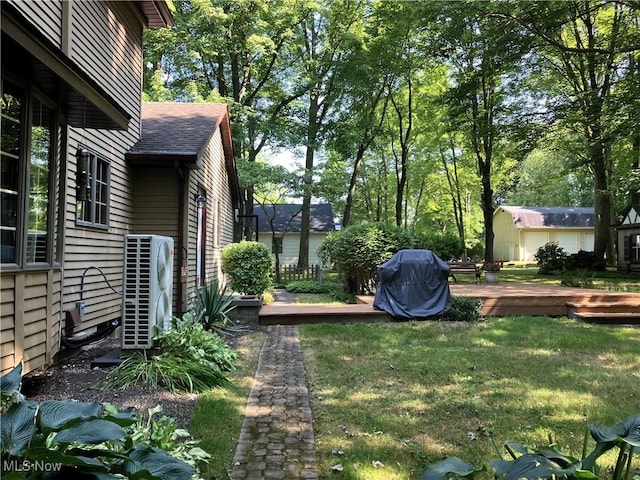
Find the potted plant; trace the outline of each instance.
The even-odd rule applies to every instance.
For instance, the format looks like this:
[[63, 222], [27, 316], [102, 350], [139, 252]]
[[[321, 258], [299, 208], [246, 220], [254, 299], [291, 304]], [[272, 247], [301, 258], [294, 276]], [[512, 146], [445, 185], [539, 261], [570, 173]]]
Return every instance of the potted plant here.
[[484, 272], [487, 283], [498, 283], [499, 279], [499, 273], [501, 269], [502, 265], [500, 261], [487, 261], [485, 260], [480, 268], [480, 270]]

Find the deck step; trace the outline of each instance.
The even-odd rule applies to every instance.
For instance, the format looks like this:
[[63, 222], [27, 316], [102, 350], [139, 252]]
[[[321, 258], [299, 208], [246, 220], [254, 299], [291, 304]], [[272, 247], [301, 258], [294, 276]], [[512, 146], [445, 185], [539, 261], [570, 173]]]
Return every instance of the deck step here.
[[284, 325], [318, 323], [336, 323], [385, 322], [394, 321], [394, 319], [384, 311], [374, 310], [372, 306], [367, 304], [352, 304], [339, 306], [335, 305], [267, 305], [262, 307], [259, 316], [259, 321], [260, 325], [275, 325], [279, 324]]
[[581, 313], [575, 313], [573, 318], [575, 318], [590, 323], [620, 325], [636, 325], [640, 326], [640, 312], [620, 312], [616, 313], [606, 312], [585, 312]]
[[566, 307], [573, 309], [578, 313], [583, 312], [621, 312], [619, 313], [640, 311], [640, 302], [636, 301], [616, 301], [614, 302], [566, 302]]

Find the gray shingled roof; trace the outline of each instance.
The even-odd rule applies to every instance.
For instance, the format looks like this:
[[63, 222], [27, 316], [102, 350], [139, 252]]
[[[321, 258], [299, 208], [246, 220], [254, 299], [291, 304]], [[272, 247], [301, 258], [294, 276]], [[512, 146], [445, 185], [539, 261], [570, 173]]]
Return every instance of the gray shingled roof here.
[[542, 227], [553, 228], [592, 228], [595, 224], [595, 216], [593, 207], [540, 207], [506, 206], [499, 206], [496, 211], [502, 210], [512, 215], [515, 226], [519, 228], [538, 228]]
[[[262, 206], [256, 203], [254, 206], [254, 214], [258, 215], [258, 228], [259, 232], [271, 232], [269, 220], [275, 213], [274, 226], [276, 232], [283, 232], [286, 227], [286, 232], [295, 233], [301, 231], [301, 211], [302, 205], [298, 204], [273, 204]], [[312, 204], [310, 207], [310, 232], [323, 232], [335, 231], [332, 208], [331, 204]]]
[[131, 148], [127, 154], [128, 159], [153, 156], [157, 158], [169, 157], [184, 158], [188, 160], [195, 161], [213, 134], [224, 120], [228, 122], [228, 113], [227, 106], [223, 104], [166, 102], [146, 102], [142, 103], [141, 120], [142, 125], [140, 140]]

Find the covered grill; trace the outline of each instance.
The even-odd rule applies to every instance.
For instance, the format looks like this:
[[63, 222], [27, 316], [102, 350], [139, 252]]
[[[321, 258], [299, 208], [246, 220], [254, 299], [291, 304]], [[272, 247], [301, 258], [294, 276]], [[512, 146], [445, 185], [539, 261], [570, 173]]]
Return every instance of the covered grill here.
[[450, 305], [450, 293], [448, 279], [450, 266], [430, 250], [414, 249], [416, 250], [402, 250], [377, 268], [379, 281], [373, 306], [378, 310], [382, 310], [397, 319], [417, 319], [443, 315]]

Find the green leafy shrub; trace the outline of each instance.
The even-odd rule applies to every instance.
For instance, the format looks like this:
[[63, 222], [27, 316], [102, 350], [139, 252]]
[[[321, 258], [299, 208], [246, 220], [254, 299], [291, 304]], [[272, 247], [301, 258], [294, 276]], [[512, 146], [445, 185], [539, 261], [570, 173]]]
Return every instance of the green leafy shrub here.
[[[171, 455], [191, 465], [198, 473], [197, 477], [201, 478], [199, 473], [201, 465], [208, 463], [212, 456], [199, 447], [200, 441], [193, 439], [191, 434], [187, 430], [178, 428], [175, 418], [164, 415], [159, 418], [154, 417], [164, 409], [160, 404], [148, 410], [146, 420], [139, 415], [137, 422], [129, 427], [132, 439], [134, 443], [162, 449], [171, 453]], [[117, 410], [112, 404], [104, 404], [105, 410], [113, 415], [117, 414]]]
[[561, 248], [557, 242], [550, 242], [540, 247], [539, 247], [534, 255], [535, 258], [539, 267], [539, 274], [544, 275], [551, 275], [561, 273], [565, 268], [565, 264], [567, 257], [566, 252]]
[[302, 280], [300, 281], [293, 281], [288, 283], [286, 287], [287, 291], [295, 293], [331, 294], [335, 289], [341, 289], [341, 284], [334, 282], [319, 282], [311, 280]]
[[581, 250], [576, 253], [568, 256], [565, 262], [565, 270], [581, 270], [604, 271], [606, 268], [606, 264], [603, 260], [596, 259], [594, 252]]
[[614, 427], [590, 426], [589, 431], [596, 444], [588, 455], [588, 435], [585, 435], [582, 458], [578, 458], [562, 452], [557, 446], [556, 442], [550, 441], [550, 446], [538, 448], [533, 451], [518, 443], [506, 442], [505, 447], [509, 459], [500, 458], [492, 460], [488, 466], [475, 466], [456, 457], [451, 457], [430, 466], [423, 473], [419, 480], [445, 480], [451, 478], [489, 478], [510, 480], [525, 479], [543, 479], [594, 480], [598, 478], [599, 469], [596, 462], [605, 453], [613, 449], [618, 449], [617, 461], [613, 471], [612, 480], [630, 479], [633, 469], [632, 460], [633, 454], [640, 444], [640, 413], [628, 418]]
[[443, 260], [448, 261], [462, 258], [464, 254], [464, 247], [458, 236], [450, 233], [443, 234], [424, 234], [418, 236], [418, 247], [422, 249], [426, 249], [430, 250]]
[[452, 296], [451, 299], [451, 304], [449, 309], [446, 313], [446, 319], [452, 321], [464, 321], [468, 322], [479, 321], [483, 319], [482, 312], [483, 302], [480, 298]]
[[389, 259], [400, 250], [411, 248], [412, 241], [408, 233], [401, 228], [380, 223], [364, 222], [347, 228], [332, 236], [329, 241], [331, 245], [322, 251], [331, 256], [330, 261], [334, 264], [348, 293], [358, 293], [371, 292], [377, 281], [377, 267]]
[[[14, 380], [17, 375], [21, 378], [22, 365], [18, 365], [8, 374], [2, 377], [2, 398], [15, 398], [2, 417], [1, 436], [2, 478], [61, 480], [71, 478], [139, 478], [167, 480], [190, 480], [199, 474], [195, 467], [171, 454], [171, 448], [180, 449], [180, 441], [176, 439], [174, 445], [165, 445], [169, 451], [154, 445], [152, 439], [133, 438], [134, 425], [140, 420], [136, 411], [131, 409], [119, 411], [112, 406], [104, 407], [96, 403], [88, 403], [69, 400], [50, 400], [39, 403], [21, 398], [15, 394], [19, 387]], [[195, 454], [192, 460], [197, 463]]]
[[224, 247], [222, 251], [222, 269], [228, 276], [230, 286], [234, 291], [249, 295], [260, 295], [272, 285], [273, 261], [267, 245], [257, 242], [243, 241], [239, 243], [230, 244]]
[[117, 366], [108, 372], [107, 376], [94, 385], [100, 389], [126, 388], [135, 385], [143, 385], [152, 390], [161, 387], [174, 391], [202, 392], [215, 387], [228, 388], [231, 384], [225, 372], [234, 370], [239, 353], [231, 348], [218, 334], [208, 331], [188, 314], [181, 319], [174, 319], [173, 328], [161, 333], [157, 338], [158, 351], [147, 354], [146, 351], [132, 353]]

